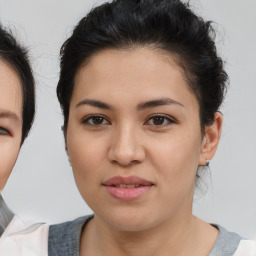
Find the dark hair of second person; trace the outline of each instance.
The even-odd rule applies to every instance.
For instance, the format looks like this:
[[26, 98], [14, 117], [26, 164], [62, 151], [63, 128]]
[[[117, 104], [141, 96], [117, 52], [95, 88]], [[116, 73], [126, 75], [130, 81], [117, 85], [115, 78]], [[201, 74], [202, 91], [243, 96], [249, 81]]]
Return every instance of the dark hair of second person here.
[[0, 59], [1, 59], [8, 64], [14, 69], [18, 76], [21, 82], [22, 88], [23, 97], [22, 126], [22, 139], [21, 143], [23, 143], [29, 132], [33, 123], [35, 112], [35, 84], [34, 79], [31, 68], [29, 63], [27, 50], [21, 46], [13, 36], [12, 33], [4, 29], [0, 25]]

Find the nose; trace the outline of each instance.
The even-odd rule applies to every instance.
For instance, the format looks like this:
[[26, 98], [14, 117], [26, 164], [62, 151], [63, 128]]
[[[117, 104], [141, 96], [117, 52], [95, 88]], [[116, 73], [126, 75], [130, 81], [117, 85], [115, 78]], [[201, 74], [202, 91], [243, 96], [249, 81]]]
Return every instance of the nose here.
[[118, 164], [124, 166], [128, 166], [132, 164], [139, 163], [143, 161], [145, 157], [145, 151], [142, 144], [142, 141], [138, 133], [137, 131], [136, 133], [136, 128], [127, 125], [122, 127], [121, 127], [113, 132], [113, 135], [111, 139], [112, 141], [108, 154], [109, 160], [113, 163]]

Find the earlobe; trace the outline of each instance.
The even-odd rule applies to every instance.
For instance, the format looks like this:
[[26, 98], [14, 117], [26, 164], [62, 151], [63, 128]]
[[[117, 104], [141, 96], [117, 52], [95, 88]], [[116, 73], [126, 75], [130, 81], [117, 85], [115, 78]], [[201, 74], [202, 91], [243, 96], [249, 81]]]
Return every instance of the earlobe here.
[[221, 134], [223, 120], [223, 116], [220, 112], [216, 112], [214, 117], [214, 121], [212, 125], [206, 126], [205, 130], [204, 139], [203, 137], [201, 152], [199, 161], [199, 165], [205, 166], [213, 157], [217, 149], [219, 142]]

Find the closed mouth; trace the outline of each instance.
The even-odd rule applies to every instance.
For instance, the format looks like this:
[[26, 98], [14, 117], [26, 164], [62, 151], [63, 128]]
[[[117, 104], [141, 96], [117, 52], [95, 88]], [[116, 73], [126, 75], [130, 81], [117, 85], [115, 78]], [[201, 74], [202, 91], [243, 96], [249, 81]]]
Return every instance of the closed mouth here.
[[102, 184], [106, 189], [106, 190], [110, 195], [116, 199], [124, 201], [130, 201], [137, 200], [143, 196], [144, 195], [148, 194], [151, 189], [154, 185], [153, 183], [147, 180], [137, 176], [130, 176], [126, 177], [122, 176], [115, 176], [107, 180]]
[[[121, 188], [125, 188], [129, 189], [132, 188], [136, 188], [146, 186], [153, 186], [153, 184], [149, 185], [145, 185], [131, 184], [119, 184], [115, 185], [110, 185], [113, 187]], [[105, 186], [107, 186], [106, 184]]]
[[151, 186], [155, 185], [151, 182], [147, 180], [137, 176], [130, 176], [126, 177], [120, 176], [115, 176], [103, 182], [103, 186], [110, 186], [120, 188], [128, 188], [126, 189], [132, 188], [136, 188], [144, 186]]

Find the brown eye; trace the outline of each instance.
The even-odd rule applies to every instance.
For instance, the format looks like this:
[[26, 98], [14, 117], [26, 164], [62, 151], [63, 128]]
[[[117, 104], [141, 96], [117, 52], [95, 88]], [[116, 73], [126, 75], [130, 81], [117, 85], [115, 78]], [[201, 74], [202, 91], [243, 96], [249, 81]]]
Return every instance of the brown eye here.
[[160, 125], [164, 124], [165, 118], [161, 116], [157, 116], [152, 118], [152, 123], [155, 125]]
[[105, 118], [99, 117], [94, 117], [91, 119], [93, 124], [96, 125], [101, 125], [103, 123], [104, 119]]
[[166, 116], [162, 115], [156, 115], [151, 117], [150, 117], [148, 121], [146, 123], [147, 125], [156, 126], [165, 126], [169, 125], [173, 123], [175, 123], [172, 119]]
[[8, 135], [11, 133], [7, 132], [9, 131], [4, 128], [0, 127], [0, 135]]
[[97, 115], [92, 115], [94, 116], [90, 116], [86, 118], [86, 119], [82, 121], [83, 124], [93, 126], [99, 126], [108, 125], [109, 123], [103, 116]]

